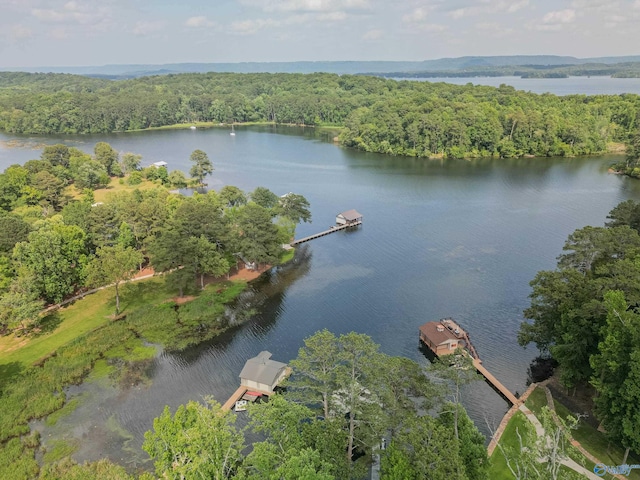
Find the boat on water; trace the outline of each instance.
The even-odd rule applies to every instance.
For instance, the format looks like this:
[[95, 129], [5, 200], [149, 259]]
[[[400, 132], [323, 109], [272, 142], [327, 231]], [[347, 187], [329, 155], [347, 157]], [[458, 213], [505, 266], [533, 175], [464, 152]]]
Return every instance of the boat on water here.
[[191, 131], [192, 130], [196, 130], [196, 126], [195, 125], [191, 125], [193, 126], [190, 126]]
[[235, 402], [235, 406], [234, 408], [235, 412], [247, 411], [248, 400], [239, 400]]
[[235, 136], [234, 126], [232, 123], [231, 127], [232, 125], [232, 129], [230, 133], [231, 136]]

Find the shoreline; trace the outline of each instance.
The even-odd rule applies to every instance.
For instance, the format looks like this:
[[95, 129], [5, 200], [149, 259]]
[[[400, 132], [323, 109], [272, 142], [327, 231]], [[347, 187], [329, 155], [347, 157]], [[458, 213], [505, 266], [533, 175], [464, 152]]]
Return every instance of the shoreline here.
[[172, 130], [187, 130], [194, 126], [198, 129], [204, 129], [217, 128], [226, 129], [232, 126], [238, 126], [242, 127], [253, 126], [292, 127], [309, 128], [321, 130], [343, 130], [347, 127], [338, 125], [313, 125], [293, 123], [285, 123], [261, 121], [251, 122], [235, 122], [231, 123], [219, 122], [208, 122], [196, 121], [196, 122], [167, 125], [132, 130], [116, 131], [110, 133], [127, 133], [151, 131]]

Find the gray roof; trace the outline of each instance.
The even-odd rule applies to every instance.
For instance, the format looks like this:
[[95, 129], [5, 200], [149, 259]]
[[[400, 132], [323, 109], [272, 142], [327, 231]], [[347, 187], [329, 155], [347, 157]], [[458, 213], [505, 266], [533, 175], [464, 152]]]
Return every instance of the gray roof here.
[[248, 360], [247, 361], [239, 376], [243, 379], [250, 380], [267, 385], [272, 385], [277, 379], [281, 372], [288, 365], [269, 359], [273, 355], [267, 351], [263, 351], [255, 357]]
[[352, 221], [361, 218], [363, 215], [358, 212], [354, 209], [353, 209], [340, 213], [339, 215], [346, 219], [348, 221]]

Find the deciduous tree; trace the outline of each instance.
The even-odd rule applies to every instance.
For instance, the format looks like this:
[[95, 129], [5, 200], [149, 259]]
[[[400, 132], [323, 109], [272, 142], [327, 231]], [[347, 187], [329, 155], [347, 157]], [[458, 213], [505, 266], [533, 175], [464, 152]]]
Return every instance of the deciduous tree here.
[[228, 412], [223, 412], [220, 405], [212, 400], [208, 400], [208, 405], [203, 405], [192, 401], [185, 405], [181, 405], [172, 417], [168, 405], [158, 419], [154, 419], [153, 430], [146, 433], [143, 448], [155, 461], [156, 474], [163, 478], [174, 479], [204, 478], [216, 480], [231, 479], [241, 460], [241, 451], [244, 446], [244, 437], [233, 425], [235, 417]]
[[123, 282], [130, 279], [137, 270], [138, 266], [143, 260], [142, 254], [129, 246], [124, 246], [119, 243], [114, 246], [105, 246], [98, 249], [95, 256], [88, 265], [87, 284], [91, 286], [101, 286], [107, 284], [114, 284], [116, 304], [115, 309], [115, 315], [119, 315], [120, 311], [120, 304], [119, 285]]
[[191, 177], [197, 180], [200, 185], [203, 185], [204, 178], [208, 175], [212, 173], [214, 169], [212, 163], [205, 152], [201, 150], [196, 150], [191, 153], [190, 160], [194, 165], [191, 168], [189, 173]]

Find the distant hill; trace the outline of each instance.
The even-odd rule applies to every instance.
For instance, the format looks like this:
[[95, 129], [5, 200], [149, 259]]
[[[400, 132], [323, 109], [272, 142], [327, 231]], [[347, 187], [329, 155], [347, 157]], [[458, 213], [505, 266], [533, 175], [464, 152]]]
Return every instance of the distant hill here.
[[152, 64], [112, 65], [77, 67], [60, 67], [0, 68], [0, 71], [10, 71], [68, 73], [105, 78], [132, 78], [144, 76], [185, 73], [224, 72], [243, 73], [304, 73], [325, 72], [341, 74], [353, 74], [364, 73], [381, 74], [395, 72], [418, 72], [461, 71], [467, 69], [516, 66], [565, 66], [589, 64], [610, 64], [640, 62], [640, 56], [601, 57], [593, 58], [579, 58], [568, 56], [540, 55], [517, 55], [515, 56], [470, 56], [420, 61], [334, 61], [266, 62], [216, 63], [180, 63], [156, 65]]

